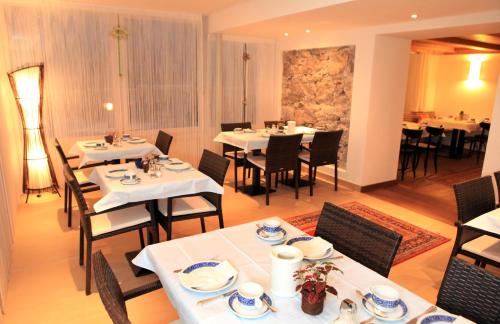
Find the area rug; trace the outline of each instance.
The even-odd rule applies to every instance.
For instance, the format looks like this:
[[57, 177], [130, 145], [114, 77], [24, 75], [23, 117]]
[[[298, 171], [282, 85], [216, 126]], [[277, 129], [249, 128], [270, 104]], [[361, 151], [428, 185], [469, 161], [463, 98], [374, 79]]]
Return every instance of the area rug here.
[[[436, 247], [449, 241], [450, 239], [424, 229], [384, 213], [358, 202], [349, 202], [339, 206], [346, 209], [353, 213], [370, 220], [382, 226], [401, 234], [403, 238], [394, 261], [394, 265], [405, 261]], [[320, 215], [320, 210], [306, 214], [290, 217], [285, 220], [296, 227], [309, 234], [313, 235]]]

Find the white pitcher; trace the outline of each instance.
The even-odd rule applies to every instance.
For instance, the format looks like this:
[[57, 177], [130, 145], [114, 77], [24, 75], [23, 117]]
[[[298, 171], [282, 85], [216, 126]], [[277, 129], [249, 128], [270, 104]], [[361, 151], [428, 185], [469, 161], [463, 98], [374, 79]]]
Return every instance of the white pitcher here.
[[271, 253], [271, 289], [273, 294], [280, 297], [292, 297], [296, 295], [296, 287], [299, 283], [294, 280], [293, 276], [294, 272], [300, 269], [303, 258], [303, 254], [301, 250], [295, 247], [286, 245], [280, 245], [272, 248]]
[[296, 122], [297, 121], [288, 121], [287, 124], [287, 133], [290, 134], [295, 134]]

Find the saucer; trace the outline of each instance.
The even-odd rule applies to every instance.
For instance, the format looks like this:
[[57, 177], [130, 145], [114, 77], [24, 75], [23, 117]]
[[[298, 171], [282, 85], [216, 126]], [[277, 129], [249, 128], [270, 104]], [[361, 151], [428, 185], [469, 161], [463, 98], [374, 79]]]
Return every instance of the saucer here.
[[127, 179], [122, 179], [120, 180], [121, 184], [126, 185], [135, 185], [140, 183], [142, 179], [138, 178], [137, 177], [135, 181], [125, 180]]
[[[325, 254], [319, 257], [310, 257], [304, 256], [304, 260], [316, 261], [324, 259], [332, 256], [334, 252], [333, 246], [325, 252]], [[305, 235], [303, 236], [299, 236], [291, 239], [286, 242], [287, 245], [289, 245], [293, 246], [295, 242], [304, 241], [308, 241], [313, 239], [315, 237], [311, 236]]]
[[[260, 309], [248, 309], [243, 307], [239, 302], [237, 298], [237, 291], [229, 297], [228, 302], [229, 307], [232, 312], [237, 316], [241, 318], [252, 319], [259, 318], [266, 315], [271, 310], [264, 303]], [[264, 293], [261, 298], [265, 300], [269, 305], [272, 305], [272, 300], [268, 295]]]
[[453, 315], [442, 313], [433, 313], [431, 314], [425, 315], [419, 318], [417, 322], [417, 324], [422, 324], [441, 323], [450, 323], [454, 322], [457, 318], [458, 317]]
[[281, 231], [276, 234], [278, 235], [266, 237], [262, 234], [266, 232], [261, 228], [258, 228], [256, 231], [257, 237], [265, 241], [272, 242], [282, 241], [286, 239], [287, 235], [287, 233], [285, 229], [281, 228]]
[[106, 150], [109, 148], [106, 146], [100, 147], [94, 146], [94, 150]]
[[404, 301], [400, 299], [397, 307], [393, 312], [387, 313], [388, 317], [383, 317], [379, 315], [375, 312], [375, 308], [372, 303], [366, 301], [372, 298], [372, 293], [367, 293], [362, 301], [363, 308], [371, 315], [383, 321], [398, 321], [404, 318], [408, 313], [408, 308]]
[[125, 174], [128, 170], [123, 168], [119, 169], [116, 169], [107, 171], [105, 175], [107, 176], [105, 177], [119, 179], [124, 178]]
[[184, 162], [172, 162], [170, 163], [164, 164], [164, 166], [167, 170], [176, 171], [182, 171], [191, 169], [191, 164]]
[[128, 140], [128, 143], [132, 144], [136, 144], [145, 143], [146, 141], [147, 140], [143, 138], [139, 138], [135, 137]]

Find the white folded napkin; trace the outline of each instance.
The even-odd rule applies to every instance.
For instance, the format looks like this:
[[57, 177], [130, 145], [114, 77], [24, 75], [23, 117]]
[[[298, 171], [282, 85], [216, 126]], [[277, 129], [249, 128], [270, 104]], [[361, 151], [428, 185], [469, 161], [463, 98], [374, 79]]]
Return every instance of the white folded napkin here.
[[305, 241], [299, 241], [294, 244], [293, 245], [301, 250], [306, 258], [318, 258], [323, 256], [329, 248], [332, 248], [332, 244], [325, 240], [320, 237], [315, 237], [311, 240]]
[[179, 277], [183, 285], [193, 288], [202, 289], [215, 289], [223, 286], [230, 278], [238, 273], [238, 272], [228, 261], [224, 261], [214, 267], [207, 267], [199, 268], [189, 273], [179, 273]]
[[488, 217], [489, 219], [495, 226], [500, 227], [500, 208], [496, 210], [494, 211], [496, 212], [490, 212], [490, 214], [488, 214]]

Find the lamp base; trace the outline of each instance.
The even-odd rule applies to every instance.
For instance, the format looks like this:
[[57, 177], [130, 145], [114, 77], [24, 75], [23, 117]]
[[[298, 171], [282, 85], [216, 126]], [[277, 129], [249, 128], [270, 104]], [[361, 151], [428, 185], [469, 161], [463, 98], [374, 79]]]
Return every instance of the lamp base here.
[[42, 193], [47, 191], [51, 191], [54, 195], [55, 194], [57, 193], [60, 198], [61, 196], [58, 190], [58, 186], [55, 184], [51, 187], [50, 187], [42, 189], [26, 189], [26, 198], [25, 203], [28, 203], [29, 198], [30, 194], [36, 194], [37, 197], [40, 198]]

